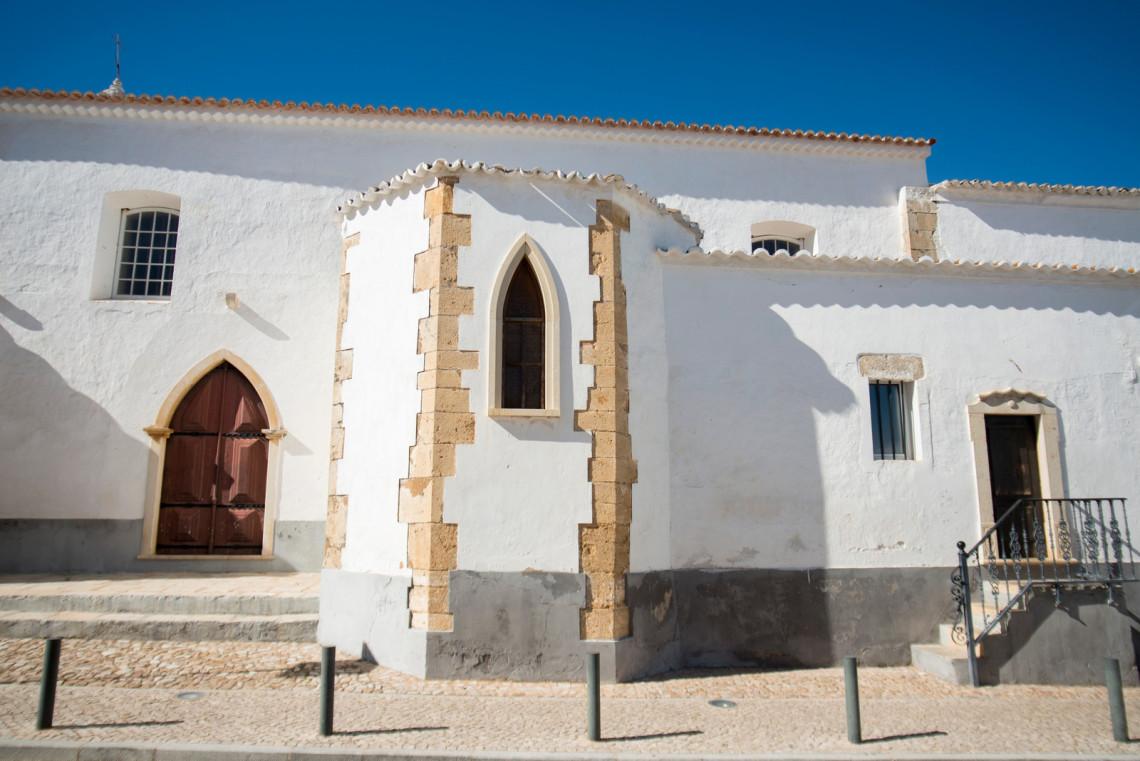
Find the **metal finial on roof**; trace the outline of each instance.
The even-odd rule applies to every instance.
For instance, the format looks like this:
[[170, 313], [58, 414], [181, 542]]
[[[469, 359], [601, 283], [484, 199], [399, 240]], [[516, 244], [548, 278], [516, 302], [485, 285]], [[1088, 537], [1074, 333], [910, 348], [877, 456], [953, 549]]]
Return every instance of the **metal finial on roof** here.
[[121, 39], [117, 33], [114, 38], [115, 46], [115, 77], [112, 83], [99, 94], [110, 96], [119, 96], [124, 95], [125, 91], [120, 78], [121, 72]]

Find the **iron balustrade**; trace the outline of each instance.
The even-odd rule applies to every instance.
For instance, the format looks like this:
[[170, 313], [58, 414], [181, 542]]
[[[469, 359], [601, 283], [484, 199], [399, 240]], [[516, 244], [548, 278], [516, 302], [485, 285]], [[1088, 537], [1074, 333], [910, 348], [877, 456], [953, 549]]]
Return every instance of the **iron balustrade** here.
[[1132, 541], [1123, 498], [1089, 498], [1022, 498], [1009, 507], [972, 547], [967, 549], [965, 542], [958, 542], [958, 568], [952, 573], [952, 594], [957, 604], [957, 615], [953, 628], [954, 641], [966, 645], [971, 683], [979, 687], [977, 645], [1016, 609], [1023, 609], [1034, 589], [1050, 589], [1059, 608], [1063, 588], [1105, 587], [1108, 605], [1115, 603], [1115, 591], [1123, 584], [1140, 580], [1136, 574], [1136, 550]]

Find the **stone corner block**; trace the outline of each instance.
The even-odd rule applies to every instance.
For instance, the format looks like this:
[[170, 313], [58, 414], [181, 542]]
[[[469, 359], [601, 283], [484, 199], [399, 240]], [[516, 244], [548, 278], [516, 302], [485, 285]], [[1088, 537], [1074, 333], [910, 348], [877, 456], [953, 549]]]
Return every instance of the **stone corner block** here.
[[581, 635], [582, 640], [618, 640], [630, 635], [630, 618], [628, 609], [625, 605], [611, 608], [600, 608], [580, 610]]

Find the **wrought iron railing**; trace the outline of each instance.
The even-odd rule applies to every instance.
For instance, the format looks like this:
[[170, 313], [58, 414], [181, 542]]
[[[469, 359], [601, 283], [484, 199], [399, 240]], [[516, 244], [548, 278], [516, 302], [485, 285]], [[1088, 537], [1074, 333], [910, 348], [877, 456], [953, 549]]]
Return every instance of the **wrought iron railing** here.
[[965, 542], [958, 542], [959, 564], [952, 577], [952, 592], [958, 607], [953, 631], [955, 640], [967, 647], [971, 684], [979, 686], [977, 644], [997, 627], [1016, 609], [1022, 609], [1034, 589], [1051, 589], [1059, 607], [1063, 588], [1105, 587], [1109, 604], [1113, 604], [1115, 591], [1124, 583], [1138, 581], [1136, 570], [1137, 549], [1133, 546], [1123, 498], [1022, 498], [1009, 507], [972, 547], [967, 548]]

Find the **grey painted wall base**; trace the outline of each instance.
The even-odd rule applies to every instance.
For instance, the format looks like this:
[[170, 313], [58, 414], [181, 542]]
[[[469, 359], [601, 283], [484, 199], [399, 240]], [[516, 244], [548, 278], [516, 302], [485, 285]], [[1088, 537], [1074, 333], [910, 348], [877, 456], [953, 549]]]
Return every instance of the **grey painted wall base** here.
[[322, 561], [324, 534], [324, 521], [277, 521], [275, 528], [274, 558], [270, 559], [236, 559], [184, 560], [172, 559], [138, 560], [142, 533], [142, 520], [0, 519], [0, 573], [63, 573], [80, 574], [113, 573], [318, 571]]
[[889, 666], [910, 664], [910, 644], [935, 641], [939, 624], [951, 620], [955, 610], [950, 593], [951, 568], [913, 568], [776, 570], [764, 569], [722, 571], [672, 570], [677, 605], [677, 626], [683, 661], [688, 666], [826, 667], [840, 664], [845, 656], [856, 656], [864, 666]]
[[1137, 651], [1140, 647], [1140, 618], [1129, 608], [1128, 593], [1140, 594], [1135, 585], [1129, 584], [1115, 592], [1115, 605], [1106, 604], [1107, 595], [1105, 589], [1067, 590], [1062, 592], [1060, 607], [1056, 607], [1052, 591], [1044, 590], [1034, 593], [1024, 611], [1014, 611], [1001, 635], [987, 637], [984, 644], [984, 655], [979, 662], [979, 675], [983, 684], [1027, 684], [1104, 685], [1104, 657], [1113, 657], [1120, 660], [1122, 676], [1126, 685], [1137, 686], [1140, 682], [1137, 666]]
[[585, 600], [584, 576], [565, 573], [485, 573], [458, 571], [451, 573], [450, 604], [455, 623], [452, 632], [416, 632], [408, 628], [408, 577], [326, 570], [322, 575], [320, 641], [402, 671], [432, 678], [482, 678], [584, 680], [584, 655], [589, 652], [600, 652], [603, 680], [624, 681], [690, 666], [825, 666], [838, 664], [845, 655], [858, 655], [867, 666], [909, 664], [909, 644], [930, 640], [953, 612], [949, 591], [950, 569], [906, 569], [869, 569], [705, 571], [678, 570], [629, 575], [626, 593], [632, 616], [632, 636], [616, 642], [584, 642], [579, 639], [579, 611]]

